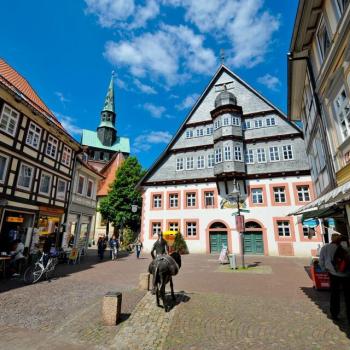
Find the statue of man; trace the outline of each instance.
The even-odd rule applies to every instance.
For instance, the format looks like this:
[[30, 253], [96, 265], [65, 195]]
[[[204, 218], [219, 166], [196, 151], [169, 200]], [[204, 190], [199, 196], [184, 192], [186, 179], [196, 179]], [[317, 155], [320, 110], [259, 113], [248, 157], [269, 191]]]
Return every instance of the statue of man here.
[[168, 245], [166, 241], [165, 241], [163, 237], [162, 233], [161, 231], [158, 235], [158, 238], [156, 242], [155, 242], [151, 251], [151, 255], [154, 260], [158, 255], [160, 255], [168, 254]]

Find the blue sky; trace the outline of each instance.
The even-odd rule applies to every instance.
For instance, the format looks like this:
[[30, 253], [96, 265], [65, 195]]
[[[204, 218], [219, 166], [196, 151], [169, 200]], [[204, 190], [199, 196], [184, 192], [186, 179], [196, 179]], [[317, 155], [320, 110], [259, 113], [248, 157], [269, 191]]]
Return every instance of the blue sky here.
[[219, 65], [220, 48], [225, 48], [225, 64], [280, 108], [286, 112], [287, 94], [287, 82], [286, 59], [298, 0], [280, 1], [270, 0], [60, 0], [12, 1], [6, 0], [2, 2], [2, 30], [0, 34], [1, 56], [27, 79], [48, 106], [77, 139], [82, 128], [96, 130], [112, 69], [116, 71], [116, 102], [118, 135], [130, 137], [132, 154], [136, 155], [144, 167], [149, 167], [159, 155], [182, 122], [198, 96], [204, 89]]

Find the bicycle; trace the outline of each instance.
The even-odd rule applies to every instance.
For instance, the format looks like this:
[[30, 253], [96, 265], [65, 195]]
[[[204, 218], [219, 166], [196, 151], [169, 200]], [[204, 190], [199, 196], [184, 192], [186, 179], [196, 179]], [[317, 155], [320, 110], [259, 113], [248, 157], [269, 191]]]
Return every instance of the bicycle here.
[[[48, 279], [52, 277], [53, 273], [58, 262], [58, 258], [59, 257], [48, 254], [43, 253], [41, 256], [35, 263], [27, 268], [24, 273], [24, 277], [23, 278], [25, 283], [29, 284], [33, 284], [39, 281], [44, 274], [46, 275], [46, 279]], [[48, 260], [47, 262], [45, 267], [44, 265], [44, 260], [48, 255]]]

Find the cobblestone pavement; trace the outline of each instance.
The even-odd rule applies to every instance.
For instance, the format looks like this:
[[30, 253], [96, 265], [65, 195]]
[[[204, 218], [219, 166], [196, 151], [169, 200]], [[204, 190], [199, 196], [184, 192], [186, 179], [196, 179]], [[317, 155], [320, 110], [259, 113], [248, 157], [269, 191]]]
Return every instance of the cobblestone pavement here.
[[[340, 316], [341, 320], [337, 324], [328, 318], [328, 292], [315, 291], [306, 271], [308, 260], [293, 258], [247, 257], [248, 265], [257, 266], [256, 270], [233, 272], [218, 264], [217, 257], [205, 255], [194, 255], [184, 256], [182, 269], [174, 279], [174, 284], [178, 297], [176, 306], [168, 313], [155, 305], [155, 297], [137, 290], [139, 274], [146, 271], [150, 260], [146, 258], [138, 260], [132, 255], [113, 262], [97, 263], [95, 255], [86, 257], [82, 264], [75, 266], [59, 266], [58, 278], [50, 282], [45, 281], [35, 285], [25, 286], [17, 281], [0, 281], [0, 350], [35, 349], [73, 350], [120, 349], [208, 350], [215, 349], [292, 349], [308, 350], [319, 349], [350, 349], [350, 328], [345, 319], [344, 310]], [[123, 291], [122, 321], [117, 327], [107, 327], [101, 324], [101, 300], [106, 291]], [[158, 340], [156, 336], [160, 330], [163, 337]]]

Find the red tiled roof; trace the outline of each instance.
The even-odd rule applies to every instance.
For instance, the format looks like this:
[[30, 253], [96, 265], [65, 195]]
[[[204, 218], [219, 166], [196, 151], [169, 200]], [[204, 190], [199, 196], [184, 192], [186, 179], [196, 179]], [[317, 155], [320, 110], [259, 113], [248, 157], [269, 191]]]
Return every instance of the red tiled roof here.
[[105, 196], [107, 195], [109, 190], [110, 184], [112, 184], [115, 178], [116, 171], [121, 165], [125, 159], [123, 154], [120, 152], [114, 155], [110, 161], [110, 162], [105, 165], [103, 169], [101, 169], [100, 173], [106, 177], [101, 182], [100, 180], [100, 185], [97, 194], [97, 196]]
[[61, 124], [50, 110], [40, 98], [24, 77], [22, 76], [4, 60], [0, 58], [0, 81], [9, 88], [13, 90], [23, 98], [31, 105], [35, 108], [40, 112], [44, 114], [59, 127], [63, 129]]

